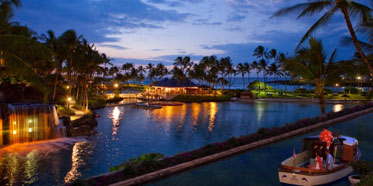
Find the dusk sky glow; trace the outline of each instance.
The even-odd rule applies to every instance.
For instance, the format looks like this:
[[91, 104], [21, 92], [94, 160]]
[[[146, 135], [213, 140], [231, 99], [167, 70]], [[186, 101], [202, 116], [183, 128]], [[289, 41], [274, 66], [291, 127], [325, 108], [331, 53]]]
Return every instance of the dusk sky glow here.
[[[45, 33], [49, 29], [53, 30], [59, 35], [67, 29], [73, 29], [95, 44], [100, 52], [104, 52], [110, 57], [115, 59], [114, 63], [119, 65], [126, 62], [132, 62], [138, 65], [142, 64], [163, 62], [167, 66], [178, 56], [190, 55], [194, 61], [199, 61], [203, 56], [216, 55], [220, 57], [230, 56], [235, 64], [242, 62], [251, 62], [256, 59], [252, 56], [253, 50], [260, 45], [293, 55], [296, 45], [305, 32], [320, 15], [305, 19], [295, 20], [296, 15], [270, 19], [271, 15], [280, 8], [299, 2], [291, 0], [207, 0], [80, 0], [23, 0], [21, 8], [17, 9], [13, 20], [30, 27], [39, 34]], [[320, 30], [315, 36], [322, 39], [325, 45], [331, 49], [338, 48], [338, 59], [349, 59], [355, 51], [352, 47], [340, 47], [342, 36], [349, 34], [341, 14], [332, 19], [336, 20], [324, 29]], [[354, 21], [355, 26], [358, 21]]]

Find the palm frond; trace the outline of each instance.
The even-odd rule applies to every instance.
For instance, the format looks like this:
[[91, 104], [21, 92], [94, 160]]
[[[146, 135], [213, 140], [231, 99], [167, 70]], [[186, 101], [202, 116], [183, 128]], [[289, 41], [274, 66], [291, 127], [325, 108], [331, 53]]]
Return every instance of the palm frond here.
[[309, 3], [308, 7], [307, 7], [298, 15], [297, 19], [301, 18], [305, 16], [311, 16], [315, 14], [315, 13], [319, 13], [325, 9], [326, 8], [334, 5], [335, 4], [331, 1], [317, 1], [315, 2]]
[[332, 16], [338, 9], [337, 5], [323, 15], [319, 20], [315, 22], [302, 38], [300, 42], [298, 44], [295, 50], [297, 51], [300, 46], [301, 46], [303, 42], [309, 38], [314, 32], [322, 26], [324, 26]]
[[[358, 43], [359, 43], [361, 48], [365, 51], [371, 53], [373, 53], [373, 45], [369, 43], [365, 42], [359, 40]], [[341, 44], [345, 46], [349, 46], [349, 45], [353, 46], [354, 45], [353, 40], [352, 38], [348, 36], [344, 36], [341, 41]]]
[[299, 4], [292, 6], [281, 9], [275, 12], [270, 18], [278, 17], [283, 16], [285, 16], [291, 13], [295, 13], [300, 12], [308, 7], [310, 3], [303, 3]]
[[354, 1], [349, 1], [347, 6], [349, 13], [353, 16], [359, 16], [361, 20], [361, 22], [364, 22], [370, 19], [371, 17], [372, 9], [365, 5], [358, 3]]

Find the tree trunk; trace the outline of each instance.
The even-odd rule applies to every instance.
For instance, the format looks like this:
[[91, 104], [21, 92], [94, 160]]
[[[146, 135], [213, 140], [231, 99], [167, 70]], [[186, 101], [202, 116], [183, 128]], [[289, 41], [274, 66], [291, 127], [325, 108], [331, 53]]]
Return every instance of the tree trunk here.
[[245, 89], [244, 86], [245, 82], [244, 78], [244, 74], [242, 74], [243, 86], [243, 91]]
[[373, 68], [370, 63], [369, 60], [364, 53], [359, 43], [356, 35], [351, 22], [348, 12], [347, 8], [345, 6], [341, 8], [341, 10], [343, 14], [349, 31], [354, 44], [358, 52], [361, 56], [364, 62], [367, 66], [370, 72], [370, 75], [373, 76]]
[[54, 87], [52, 98], [53, 102], [54, 102], [56, 94], [56, 91], [58, 79], [58, 74], [56, 69], [55, 77], [56, 76], [55, 78]]
[[324, 95], [323, 94], [319, 94], [318, 97], [319, 99], [319, 103], [321, 110], [323, 116], [326, 116], [325, 105]]

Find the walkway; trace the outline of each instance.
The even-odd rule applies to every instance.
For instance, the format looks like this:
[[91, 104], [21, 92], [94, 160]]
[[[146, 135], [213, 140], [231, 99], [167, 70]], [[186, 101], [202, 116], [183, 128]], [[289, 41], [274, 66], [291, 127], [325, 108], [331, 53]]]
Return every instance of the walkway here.
[[75, 112], [75, 115], [71, 116], [70, 115], [70, 120], [73, 121], [78, 119], [82, 117], [87, 113], [81, 110], [78, 110], [73, 108], [69, 108]]

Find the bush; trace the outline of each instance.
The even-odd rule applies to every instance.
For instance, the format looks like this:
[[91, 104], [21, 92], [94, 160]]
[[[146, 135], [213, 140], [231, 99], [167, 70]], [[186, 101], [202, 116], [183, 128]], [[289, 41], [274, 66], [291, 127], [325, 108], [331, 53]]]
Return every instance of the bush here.
[[359, 160], [353, 163], [352, 164], [353, 169], [354, 171], [359, 173], [362, 176], [369, 175], [367, 174], [373, 173], [373, 162], [371, 162], [363, 160]]
[[357, 88], [353, 87], [349, 88], [346, 88], [345, 91], [347, 93], [355, 94], [359, 94], [359, 90]]
[[119, 97], [113, 97], [115, 98], [108, 99], [107, 98], [106, 103], [117, 103], [123, 100], [123, 98]]
[[105, 107], [106, 103], [106, 102], [105, 98], [99, 97], [94, 97], [90, 99], [89, 100], [89, 108], [93, 110], [96, 109]]
[[72, 110], [66, 107], [60, 105], [56, 105], [57, 111], [60, 117], [63, 116], [70, 116], [75, 115], [75, 112]]
[[372, 186], [373, 184], [373, 174], [368, 174], [370, 175], [367, 175], [361, 178], [360, 182], [355, 185], [357, 186]]

